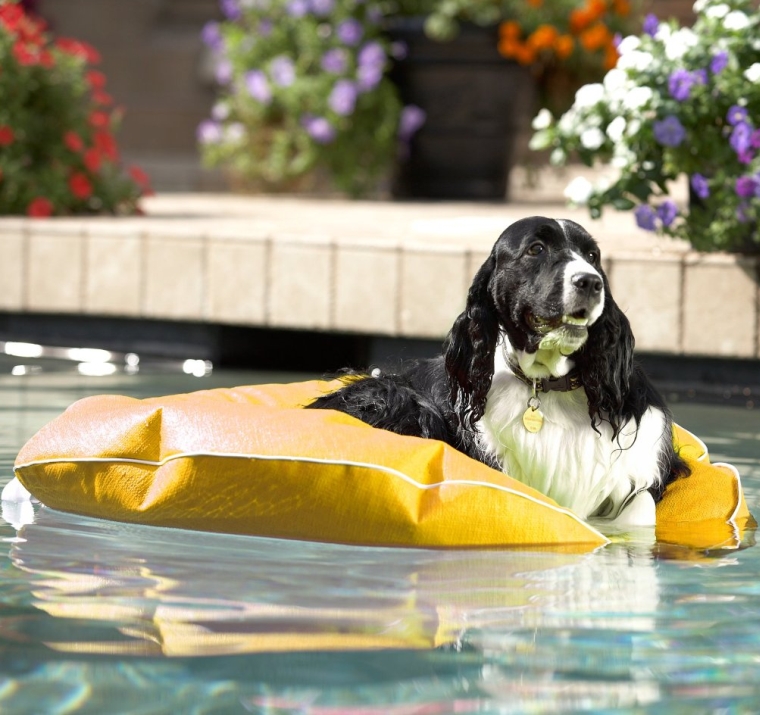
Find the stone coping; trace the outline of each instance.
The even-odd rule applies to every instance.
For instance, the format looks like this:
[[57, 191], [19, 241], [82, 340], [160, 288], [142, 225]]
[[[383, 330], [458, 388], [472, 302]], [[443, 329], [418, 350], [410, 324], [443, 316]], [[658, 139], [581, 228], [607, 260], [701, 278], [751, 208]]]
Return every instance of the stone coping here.
[[187, 320], [253, 326], [363, 333], [414, 338], [443, 338], [463, 306], [470, 281], [501, 231], [511, 222], [531, 214], [573, 219], [586, 226], [599, 242], [615, 299], [632, 322], [639, 351], [741, 358], [760, 358], [757, 262], [724, 254], [698, 254], [685, 244], [636, 229], [631, 214], [609, 212], [599, 221], [590, 221], [585, 210], [567, 208], [556, 203], [381, 202], [219, 194], [164, 194], [144, 200], [145, 216], [117, 218], [0, 219], [0, 311], [78, 314], [135, 318]]

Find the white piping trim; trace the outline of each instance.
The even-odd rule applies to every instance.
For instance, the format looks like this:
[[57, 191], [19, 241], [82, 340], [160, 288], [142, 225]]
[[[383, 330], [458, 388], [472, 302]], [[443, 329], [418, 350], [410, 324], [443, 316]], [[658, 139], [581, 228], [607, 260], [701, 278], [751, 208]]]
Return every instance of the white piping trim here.
[[610, 540], [570, 510], [550, 504], [524, 493], [504, 486], [476, 480], [451, 480], [430, 484], [425, 484], [418, 482], [402, 472], [382, 465], [344, 460], [334, 460], [321, 458], [210, 452], [201, 451], [174, 454], [157, 461], [123, 458], [102, 458], [94, 457], [72, 458], [57, 458], [33, 461], [14, 466], [14, 472], [35, 466], [59, 463], [115, 463], [138, 464], [160, 467], [173, 460], [196, 457], [212, 457], [235, 458], [270, 461], [286, 461], [367, 468], [376, 470], [399, 478], [414, 487], [424, 491], [450, 485], [476, 486], [490, 488], [524, 498], [572, 518], [609, 544]]
[[738, 470], [734, 465], [727, 463], [715, 463], [711, 466], [728, 468], [734, 475], [736, 479], [738, 490], [738, 496], [735, 508], [729, 519], [730, 522], [736, 526], [735, 519], [742, 502], [743, 491], [740, 474]]

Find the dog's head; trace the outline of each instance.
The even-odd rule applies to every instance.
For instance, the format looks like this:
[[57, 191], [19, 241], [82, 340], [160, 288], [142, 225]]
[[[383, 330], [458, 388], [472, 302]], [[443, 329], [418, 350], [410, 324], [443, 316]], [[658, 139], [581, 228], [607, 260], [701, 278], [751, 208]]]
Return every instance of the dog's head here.
[[[493, 376], [495, 350], [501, 335], [512, 360], [530, 377], [562, 376], [574, 367], [579, 371], [588, 395], [592, 420], [597, 413], [614, 411], [627, 387], [632, 361], [633, 338], [628, 322], [610, 295], [608, 282], [601, 265], [598, 245], [585, 229], [573, 221], [533, 217], [512, 223], [499, 237], [489, 257], [477, 273], [470, 289], [465, 310], [457, 319], [447, 340], [446, 363], [454, 399], [458, 403], [466, 425], [471, 428], [484, 413], [486, 396]], [[615, 404], [609, 404], [607, 396], [612, 389]]]

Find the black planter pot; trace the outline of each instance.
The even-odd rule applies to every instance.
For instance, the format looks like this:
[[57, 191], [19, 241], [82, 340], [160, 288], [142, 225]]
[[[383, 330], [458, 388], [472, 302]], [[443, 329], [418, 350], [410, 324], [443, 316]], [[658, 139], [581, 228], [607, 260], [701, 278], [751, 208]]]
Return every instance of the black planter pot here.
[[426, 113], [425, 123], [412, 139], [406, 156], [401, 157], [392, 187], [394, 197], [480, 200], [505, 200], [513, 154], [514, 139], [521, 121], [526, 116], [532, 79], [528, 71], [516, 63], [502, 58], [497, 51], [497, 29], [464, 25], [456, 39], [449, 42], [435, 42], [424, 34], [422, 20], [414, 18], [395, 24], [389, 31], [392, 39], [403, 41], [408, 49], [405, 59], [397, 62], [391, 76], [398, 88], [403, 102], [421, 107]]

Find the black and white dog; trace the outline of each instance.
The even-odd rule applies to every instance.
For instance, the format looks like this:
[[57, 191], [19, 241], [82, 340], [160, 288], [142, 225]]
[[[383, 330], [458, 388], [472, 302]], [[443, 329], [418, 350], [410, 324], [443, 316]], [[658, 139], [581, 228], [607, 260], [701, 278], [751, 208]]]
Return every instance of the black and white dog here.
[[535, 217], [514, 222], [500, 236], [469, 289], [465, 310], [455, 321], [441, 357], [407, 363], [398, 371], [348, 375], [342, 388], [320, 398], [308, 407], [340, 410], [374, 426], [401, 434], [439, 439], [533, 487], [584, 518], [604, 517], [626, 525], [654, 525], [655, 505], [667, 483], [690, 472], [673, 447], [671, 415], [664, 402], [633, 358], [634, 340], [628, 320], [612, 299], [595, 240], [576, 222]]

